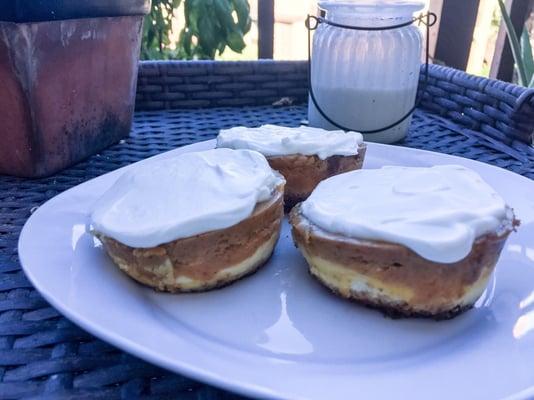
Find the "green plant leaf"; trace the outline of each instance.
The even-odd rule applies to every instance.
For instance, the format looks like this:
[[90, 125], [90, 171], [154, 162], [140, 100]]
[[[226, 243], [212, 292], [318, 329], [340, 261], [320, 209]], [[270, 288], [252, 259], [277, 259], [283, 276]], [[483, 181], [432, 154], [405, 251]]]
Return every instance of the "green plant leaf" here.
[[521, 42], [522, 58], [524, 62], [525, 66], [525, 70], [527, 77], [527, 82], [529, 82], [529, 87], [532, 87], [533, 83], [534, 73], [534, 58], [531, 44], [529, 34], [527, 27], [525, 27], [522, 34], [521, 38]]
[[206, 55], [210, 55], [213, 51], [213, 58], [218, 44], [217, 38], [214, 27], [213, 22], [209, 15], [208, 11], [205, 16], [204, 16], [199, 19], [199, 27], [198, 42], [201, 47], [206, 54]]
[[[151, 11], [145, 19], [141, 49], [141, 54], [144, 59], [150, 58], [161, 59], [213, 59], [217, 53], [222, 54], [227, 46], [236, 51], [241, 51], [246, 46], [242, 36], [251, 29], [250, 8], [247, 0], [152, 0], [152, 6]], [[173, 18], [175, 10], [182, 4], [184, 8], [185, 25], [180, 31], [175, 50], [170, 49]]]
[[246, 45], [243, 39], [243, 35], [238, 31], [233, 31], [227, 36], [228, 46], [234, 51], [240, 53], [242, 52]]
[[179, 37], [178, 44], [178, 48], [183, 50], [186, 59], [191, 59], [193, 55], [192, 48], [192, 36], [191, 31], [186, 28], [184, 28], [181, 32]]
[[524, 62], [522, 58], [520, 44], [516, 34], [511, 20], [508, 14], [503, 0], [498, 0], [498, 2], [506, 29], [513, 56], [517, 67], [519, 78], [520, 84], [526, 87], [529, 83], [527, 79]]
[[247, 33], [250, 29], [251, 25], [250, 8], [249, 4], [247, 0], [232, 0], [232, 4], [236, 12], [239, 26], [243, 34]]
[[218, 50], [217, 48], [219, 55], [222, 55], [224, 51], [226, 48], [226, 41], [222, 41], [219, 43]]
[[184, 9], [184, 13], [186, 21], [186, 25], [191, 31], [195, 35], [197, 35], [199, 31], [198, 23], [200, 15], [199, 11], [201, 3], [197, 0], [185, 0]]
[[220, 28], [222, 32], [223, 37], [226, 38], [228, 32], [230, 32], [236, 29], [236, 24], [234, 21], [232, 14], [233, 10], [228, 0], [214, 0], [215, 11], [214, 16], [217, 22], [217, 24]]
[[213, 3], [216, 15], [217, 18], [233, 25], [234, 21], [232, 15], [232, 8], [228, 0], [214, 0]]

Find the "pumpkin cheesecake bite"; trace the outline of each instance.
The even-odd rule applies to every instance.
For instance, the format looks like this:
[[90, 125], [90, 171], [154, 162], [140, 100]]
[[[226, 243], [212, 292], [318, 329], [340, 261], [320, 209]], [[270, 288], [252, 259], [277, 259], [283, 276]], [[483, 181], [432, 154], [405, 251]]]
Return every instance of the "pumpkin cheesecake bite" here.
[[91, 231], [101, 241], [106, 252], [121, 270], [137, 281], [161, 291], [179, 292], [202, 291], [226, 285], [255, 271], [269, 259], [278, 240], [283, 212], [283, 192], [285, 181], [279, 173], [271, 169], [264, 156], [257, 152], [246, 150], [215, 149], [208, 151], [182, 154], [168, 159], [151, 161], [126, 171], [96, 203], [91, 216]]
[[364, 160], [366, 148], [361, 134], [356, 132], [330, 131], [322, 129], [303, 126], [294, 128], [272, 125], [266, 125], [255, 128], [237, 127], [220, 131], [217, 140], [217, 148], [248, 149], [257, 151], [265, 155], [272, 168], [280, 172], [286, 178], [285, 197], [286, 210], [290, 209], [297, 203], [306, 199], [320, 181], [338, 174], [361, 168]]
[[350, 172], [322, 181], [307, 200], [295, 207], [290, 214], [294, 241], [307, 261], [311, 274], [338, 295], [380, 309], [390, 316], [414, 316], [441, 319], [451, 318], [472, 307], [484, 291], [508, 236], [519, 224], [512, 210], [496, 192], [475, 172], [462, 166], [448, 165], [426, 168], [394, 167]]

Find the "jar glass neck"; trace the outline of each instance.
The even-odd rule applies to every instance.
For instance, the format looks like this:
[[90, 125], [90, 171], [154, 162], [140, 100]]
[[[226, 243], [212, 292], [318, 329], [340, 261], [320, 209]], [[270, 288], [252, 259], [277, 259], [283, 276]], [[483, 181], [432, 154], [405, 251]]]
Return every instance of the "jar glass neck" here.
[[401, 9], [397, 9], [393, 7], [384, 8], [372, 7], [344, 6], [324, 6], [322, 8], [325, 18], [330, 21], [342, 24], [366, 27], [382, 27], [400, 24], [413, 20], [413, 10]]

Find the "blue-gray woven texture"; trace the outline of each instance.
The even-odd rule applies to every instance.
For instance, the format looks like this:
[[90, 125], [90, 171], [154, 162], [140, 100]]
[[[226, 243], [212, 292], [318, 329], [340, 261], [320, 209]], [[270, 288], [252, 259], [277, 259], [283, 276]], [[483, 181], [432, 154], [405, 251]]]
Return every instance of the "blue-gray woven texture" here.
[[[177, 147], [215, 137], [219, 129], [237, 125], [254, 126], [267, 123], [295, 126], [306, 118], [307, 82], [306, 63], [262, 61], [228, 63], [206, 62], [150, 62], [141, 64], [138, 85], [137, 109], [131, 138], [52, 177], [34, 180], [0, 176], [0, 399], [29, 397], [59, 399], [89, 398], [94, 399], [172, 398], [183, 399], [230, 399], [236, 396], [160, 369], [124, 353], [76, 327], [50, 307], [32, 287], [21, 270], [17, 254], [17, 241], [21, 228], [33, 209], [62, 191], [117, 168]], [[415, 113], [408, 137], [401, 145], [471, 158], [504, 168], [534, 179], [534, 151], [530, 144], [534, 130], [534, 91], [501, 82], [477, 78], [446, 67], [431, 67], [429, 85], [425, 88], [420, 86], [421, 106]]]

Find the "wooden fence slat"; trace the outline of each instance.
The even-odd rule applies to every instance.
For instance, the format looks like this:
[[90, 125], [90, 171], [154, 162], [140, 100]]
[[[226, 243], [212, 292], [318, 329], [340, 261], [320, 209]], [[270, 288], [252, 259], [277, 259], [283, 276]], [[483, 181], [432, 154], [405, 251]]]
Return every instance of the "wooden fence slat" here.
[[258, 0], [258, 59], [273, 59], [274, 32], [274, 25], [275, 21], [274, 16], [274, 0]]
[[479, 0], [449, 0], [443, 2], [441, 13], [441, 19], [435, 54], [436, 59], [443, 62], [448, 66], [459, 69], [465, 70], [467, 65], [477, 16], [478, 14]]
[[[515, 62], [513, 56], [509, 43], [504, 22], [501, 22], [498, 35], [494, 54], [490, 71], [490, 77], [496, 79], [511, 82], [514, 74], [514, 66]], [[534, 5], [534, 0], [507, 0], [506, 5], [516, 33], [520, 38], [526, 20], [528, 19]]]
[[435, 25], [431, 27], [430, 32], [430, 37], [428, 38], [429, 42], [429, 48], [430, 54], [432, 61], [435, 57], [438, 36], [439, 34], [440, 26], [441, 18], [440, 20], [441, 12], [443, 6], [444, 0], [429, 0], [428, 7], [428, 11], [434, 13], [437, 17]]

